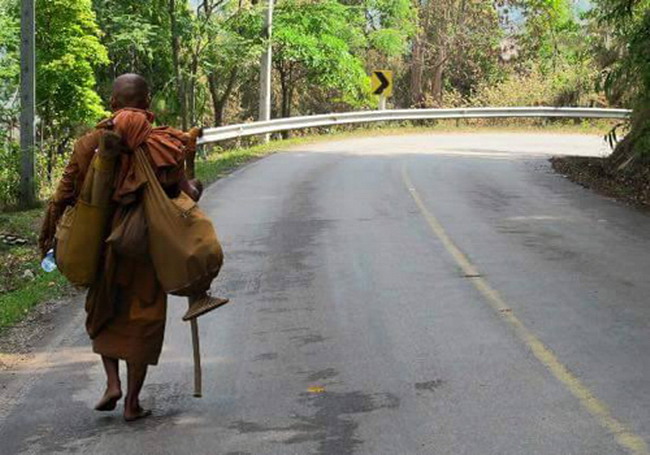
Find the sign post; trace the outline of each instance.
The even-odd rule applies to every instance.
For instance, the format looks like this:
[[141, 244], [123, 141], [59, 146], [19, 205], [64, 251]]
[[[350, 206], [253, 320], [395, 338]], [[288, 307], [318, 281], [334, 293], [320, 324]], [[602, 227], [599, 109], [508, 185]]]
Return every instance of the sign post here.
[[371, 79], [371, 89], [373, 94], [379, 96], [379, 110], [386, 110], [386, 99], [392, 95], [393, 87], [393, 73], [389, 70], [376, 70], [372, 72]]
[[385, 95], [380, 95], [379, 100], [379, 110], [386, 110], [386, 103], [387, 99]]

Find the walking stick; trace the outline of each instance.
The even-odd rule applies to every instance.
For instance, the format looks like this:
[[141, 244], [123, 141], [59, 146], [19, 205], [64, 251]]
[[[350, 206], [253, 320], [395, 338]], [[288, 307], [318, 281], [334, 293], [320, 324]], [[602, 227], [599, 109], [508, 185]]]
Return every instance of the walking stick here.
[[191, 333], [193, 350], [194, 370], [194, 397], [202, 397], [202, 372], [201, 367], [200, 344], [199, 336], [198, 323], [197, 318], [195, 318], [190, 321], [191, 329]]
[[[194, 364], [194, 397], [202, 397], [202, 375], [200, 349], [200, 342], [197, 317], [190, 321]], [[202, 135], [202, 130], [195, 128], [190, 131], [190, 145], [187, 150], [186, 161], [186, 174], [188, 178], [193, 179], [195, 178], [195, 167], [196, 145], [197, 138]], [[190, 304], [189, 299], [188, 300], [188, 304]]]

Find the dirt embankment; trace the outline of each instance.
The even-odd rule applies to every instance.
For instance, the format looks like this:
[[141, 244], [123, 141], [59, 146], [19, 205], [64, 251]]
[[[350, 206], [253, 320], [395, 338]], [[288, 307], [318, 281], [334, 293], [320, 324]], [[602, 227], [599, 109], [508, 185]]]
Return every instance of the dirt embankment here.
[[618, 170], [605, 158], [569, 157], [556, 157], [551, 160], [554, 170], [566, 176], [571, 180], [598, 193], [641, 208], [650, 209], [650, 160], [639, 161], [622, 170]]

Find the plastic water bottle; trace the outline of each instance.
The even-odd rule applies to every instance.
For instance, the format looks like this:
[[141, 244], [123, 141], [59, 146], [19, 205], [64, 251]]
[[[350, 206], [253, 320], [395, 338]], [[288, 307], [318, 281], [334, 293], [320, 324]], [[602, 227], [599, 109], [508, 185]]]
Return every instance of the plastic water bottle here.
[[54, 271], [57, 267], [56, 262], [54, 256], [54, 250], [50, 249], [47, 253], [41, 264], [42, 269], [46, 272], [49, 273]]

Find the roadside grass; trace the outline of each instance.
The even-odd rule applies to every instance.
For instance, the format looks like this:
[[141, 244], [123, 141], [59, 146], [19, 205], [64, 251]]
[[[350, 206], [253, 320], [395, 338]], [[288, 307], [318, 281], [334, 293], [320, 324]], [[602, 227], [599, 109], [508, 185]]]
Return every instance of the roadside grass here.
[[0, 262], [3, 266], [0, 270], [0, 300], [6, 293], [19, 288], [30, 279], [30, 274], [36, 275], [36, 270], [31, 263], [35, 256], [37, 235], [42, 214], [40, 208], [26, 211], [18, 212], [0, 213], [0, 234], [9, 234], [17, 236], [27, 243], [14, 246], [0, 242]]
[[40, 274], [34, 279], [20, 288], [0, 296], [0, 332], [18, 322], [28, 314], [29, 310], [38, 304], [45, 301], [60, 298], [70, 291], [70, 286], [62, 275], [56, 271], [49, 274]]
[[31, 308], [43, 301], [62, 297], [69, 289], [64, 278], [57, 272], [47, 274], [40, 269], [37, 245], [37, 239], [43, 212], [41, 207], [33, 210], [0, 213], [0, 233], [14, 235], [27, 241], [25, 245], [11, 246], [0, 242], [0, 262], [3, 266], [0, 270], [0, 332], [18, 322], [28, 313]]
[[196, 166], [196, 177], [206, 185], [212, 183], [236, 168], [253, 160], [272, 154], [289, 147], [313, 141], [313, 137], [300, 137], [281, 141], [272, 141], [267, 144], [262, 144], [222, 151], [217, 148], [212, 149], [204, 156], [197, 159]]
[[4, 212], [0, 213], [0, 233], [11, 233], [35, 241], [38, 235], [38, 231], [34, 229], [40, 226], [40, 218], [42, 214], [42, 208], [37, 208], [25, 211], [18, 211]]
[[[196, 177], [208, 185], [241, 165], [277, 152], [305, 144], [356, 137], [383, 136], [433, 133], [514, 132], [535, 132], [589, 134], [606, 134], [614, 123], [605, 121], [573, 123], [562, 123], [550, 122], [543, 126], [541, 122], [503, 123], [486, 124], [482, 121], [423, 121], [419, 124], [402, 123], [386, 125], [374, 124], [352, 129], [346, 128], [313, 129], [302, 131], [291, 139], [272, 141], [268, 144], [248, 145], [253, 139], [242, 140], [243, 146], [224, 150], [217, 146], [206, 151], [205, 155], [196, 161]], [[25, 246], [8, 246], [0, 243], [0, 322], [0, 333], [26, 316], [31, 308], [44, 301], [58, 299], [70, 292], [71, 288], [57, 271], [47, 274], [41, 270], [37, 242], [44, 208], [37, 208], [32, 210], [0, 213], [0, 233], [20, 236], [28, 241]]]

